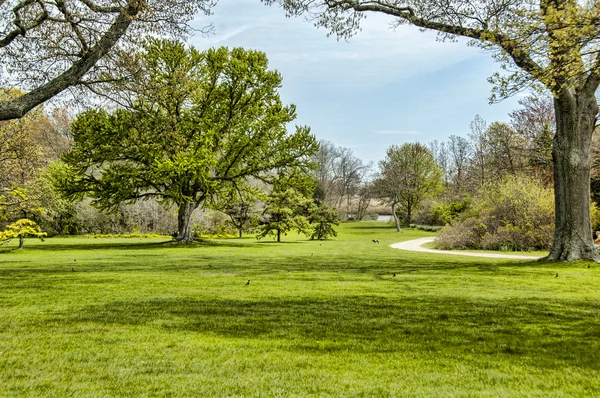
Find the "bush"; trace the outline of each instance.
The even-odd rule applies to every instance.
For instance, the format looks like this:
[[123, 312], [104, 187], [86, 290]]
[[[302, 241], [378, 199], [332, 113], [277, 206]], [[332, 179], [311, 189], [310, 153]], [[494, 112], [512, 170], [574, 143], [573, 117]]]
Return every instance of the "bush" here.
[[498, 185], [487, 185], [482, 188], [474, 202], [472, 214], [443, 228], [436, 239], [438, 247], [446, 249], [458, 248], [467, 249], [510, 250], [544, 250], [550, 248], [553, 240], [554, 222], [554, 198], [552, 190], [545, 188], [538, 182], [525, 177], [510, 176]]
[[208, 210], [204, 215], [197, 223], [193, 225], [192, 232], [195, 238], [200, 239], [200, 238], [217, 237], [235, 237], [236, 228], [232, 224], [228, 216], [220, 211]]
[[461, 201], [455, 201], [447, 203], [432, 201], [428, 201], [423, 204], [416, 213], [414, 218], [415, 224], [428, 225], [439, 225], [443, 226], [451, 223], [455, 219], [471, 208], [472, 201], [468, 199]]
[[[592, 203], [591, 206], [591, 216], [592, 232], [600, 230], [600, 210], [597, 205], [596, 203]], [[595, 233], [592, 237], [596, 238]]]
[[442, 226], [426, 225], [410, 224], [409, 228], [414, 228], [420, 230], [431, 232], [436, 232], [442, 229], [443, 228]]

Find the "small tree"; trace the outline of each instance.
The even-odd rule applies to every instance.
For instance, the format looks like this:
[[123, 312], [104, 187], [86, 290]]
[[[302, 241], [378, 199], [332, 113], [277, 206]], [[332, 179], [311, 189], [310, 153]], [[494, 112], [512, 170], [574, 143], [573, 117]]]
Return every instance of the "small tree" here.
[[229, 216], [231, 222], [238, 231], [239, 238], [242, 238], [243, 231], [258, 221], [258, 208], [259, 197], [263, 195], [262, 191], [256, 187], [248, 184], [241, 184], [233, 186], [221, 195], [217, 203], [212, 206], [215, 210], [219, 210]]
[[259, 227], [258, 240], [267, 236], [272, 236], [277, 238], [277, 242], [281, 242], [281, 235], [293, 230], [306, 235], [310, 234], [310, 226], [308, 218], [311, 207], [315, 206], [312, 199], [317, 184], [314, 179], [307, 175], [304, 170], [297, 168], [281, 170], [274, 181], [270, 194], [266, 197], [262, 223]]
[[375, 188], [380, 197], [387, 199], [390, 203], [397, 230], [400, 233], [400, 227], [397, 215], [397, 205], [406, 215], [406, 223], [410, 224], [413, 212], [424, 198], [437, 192], [441, 185], [442, 172], [436, 163], [430, 151], [420, 143], [408, 143], [401, 146], [391, 146], [387, 151], [385, 160], [380, 161], [380, 175], [375, 182]]
[[337, 233], [333, 227], [339, 225], [339, 221], [338, 214], [336, 210], [324, 204], [311, 206], [309, 220], [312, 230], [311, 239], [323, 240], [331, 236], [336, 238]]
[[277, 242], [281, 242], [281, 234], [285, 235], [292, 230], [297, 230], [298, 233], [308, 234], [310, 230], [309, 222], [305, 214], [305, 210], [310, 204], [310, 199], [291, 187], [284, 188], [275, 189], [268, 196], [265, 203], [265, 209], [263, 214], [264, 220], [259, 227], [258, 240], [267, 236], [276, 237]]
[[19, 219], [13, 223], [9, 224], [4, 231], [0, 231], [0, 243], [4, 244], [15, 238], [19, 238], [19, 249], [22, 249], [24, 245], [24, 238], [29, 235], [37, 237], [43, 240], [43, 237], [47, 235], [46, 232], [42, 232], [40, 228], [34, 221], [27, 219]]

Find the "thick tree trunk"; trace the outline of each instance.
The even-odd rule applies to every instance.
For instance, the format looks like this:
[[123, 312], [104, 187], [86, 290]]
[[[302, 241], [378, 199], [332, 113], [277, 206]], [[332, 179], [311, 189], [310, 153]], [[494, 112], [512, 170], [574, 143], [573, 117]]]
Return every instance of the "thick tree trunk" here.
[[396, 207], [398, 203], [396, 200], [392, 203], [392, 215], [394, 219], [397, 232], [401, 232], [401, 230], [398, 217], [396, 213]]
[[178, 232], [176, 238], [177, 241], [187, 243], [192, 241], [193, 239], [191, 235], [191, 227], [190, 223], [192, 214], [197, 206], [195, 203], [183, 203], [179, 205], [178, 212]]
[[280, 229], [277, 229], [277, 242], [281, 242], [281, 233]]
[[240, 227], [238, 227], [239, 238], [242, 238], [243, 233], [243, 229], [240, 225]]
[[554, 138], [552, 154], [554, 165], [555, 208], [555, 228], [553, 248], [547, 259], [554, 260], [571, 261], [581, 259], [586, 259], [600, 262], [600, 257], [593, 244], [590, 215], [590, 147], [598, 110], [598, 106], [593, 93], [577, 93], [572, 90], [565, 89], [561, 95], [555, 99], [555, 106], [557, 130]]

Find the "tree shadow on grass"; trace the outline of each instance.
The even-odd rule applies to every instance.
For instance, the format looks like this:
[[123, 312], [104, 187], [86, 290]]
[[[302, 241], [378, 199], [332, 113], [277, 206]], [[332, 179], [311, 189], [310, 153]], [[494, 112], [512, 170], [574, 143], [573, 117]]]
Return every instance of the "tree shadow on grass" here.
[[68, 324], [91, 323], [150, 327], [244, 339], [282, 339], [289, 343], [291, 350], [306, 351], [328, 351], [349, 350], [360, 353], [384, 353], [407, 352], [439, 354], [448, 357], [480, 355], [489, 356], [513, 356], [534, 366], [552, 368], [568, 365], [597, 370], [600, 366], [600, 356], [596, 355], [600, 347], [600, 321], [592, 315], [600, 309], [600, 304], [580, 301], [506, 300], [501, 301], [467, 300], [454, 297], [437, 297], [385, 298], [377, 296], [344, 296], [325, 299], [306, 299], [272, 298], [253, 301], [241, 300], [174, 298], [122, 301], [86, 307], [65, 319]]
[[[62, 242], [56, 243], [52, 243], [50, 239], [41, 244], [27, 246], [24, 250], [28, 252], [47, 252], [54, 251], [58, 252], [73, 251], [102, 251], [111, 250], [170, 249], [174, 250], [181, 249], [190, 249], [206, 247], [216, 247], [239, 248], [248, 247], [249, 242], [236, 242], [225, 240], [202, 240], [187, 244], [183, 244], [169, 240], [157, 242], [144, 239], [137, 241], [123, 239], [116, 242], [100, 242], [97, 240], [86, 240], [82, 239], [74, 243], [66, 243]], [[9, 251], [14, 253], [14, 249]], [[4, 252], [0, 250], [0, 254]], [[9, 250], [5, 249], [6, 253]]]

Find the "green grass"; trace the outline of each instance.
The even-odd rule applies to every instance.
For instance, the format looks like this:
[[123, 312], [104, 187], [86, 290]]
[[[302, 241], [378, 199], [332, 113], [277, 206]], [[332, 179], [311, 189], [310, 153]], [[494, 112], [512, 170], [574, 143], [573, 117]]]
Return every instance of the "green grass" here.
[[409, 230], [399, 234], [383, 223], [342, 224], [338, 239], [320, 243], [289, 235], [282, 244], [251, 239], [213, 240], [185, 248], [154, 239], [106, 239], [52, 238], [42, 243], [29, 238], [21, 252], [9, 247], [0, 248], [0, 396], [59, 397], [199, 396], [282, 397], [329, 396], [336, 397], [487, 396], [587, 397], [600, 396], [600, 272], [596, 264], [582, 262], [573, 264], [491, 259], [408, 252], [389, 248], [392, 242], [427, 236], [425, 232]]

